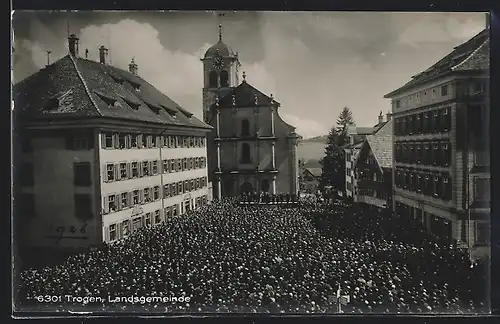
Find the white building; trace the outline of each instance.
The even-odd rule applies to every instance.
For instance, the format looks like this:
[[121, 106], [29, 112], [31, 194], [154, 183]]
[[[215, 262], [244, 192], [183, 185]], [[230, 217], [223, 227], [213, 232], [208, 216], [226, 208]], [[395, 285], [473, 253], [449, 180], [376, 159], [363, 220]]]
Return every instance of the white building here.
[[106, 63], [106, 48], [100, 47], [100, 63], [79, 57], [78, 52], [78, 38], [72, 34], [69, 38], [69, 54], [15, 85], [13, 92], [18, 123], [17, 138], [23, 144], [15, 147], [17, 185], [15, 189], [15, 216], [21, 247], [55, 247], [65, 249], [77, 249], [121, 239], [140, 227], [159, 224], [166, 218], [183, 214], [208, 202], [210, 198], [208, 187], [206, 135], [212, 128], [196, 118], [139, 76], [137, 64], [132, 60], [127, 72]]

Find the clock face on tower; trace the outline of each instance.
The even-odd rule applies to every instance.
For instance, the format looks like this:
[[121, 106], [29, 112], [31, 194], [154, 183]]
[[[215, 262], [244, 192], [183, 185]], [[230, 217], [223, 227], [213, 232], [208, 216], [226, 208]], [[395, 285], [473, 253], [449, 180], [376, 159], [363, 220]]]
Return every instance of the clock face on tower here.
[[213, 63], [213, 67], [218, 70], [222, 69], [223, 65], [223, 60], [221, 56], [220, 55], [216, 55], [218, 56], [215, 56]]

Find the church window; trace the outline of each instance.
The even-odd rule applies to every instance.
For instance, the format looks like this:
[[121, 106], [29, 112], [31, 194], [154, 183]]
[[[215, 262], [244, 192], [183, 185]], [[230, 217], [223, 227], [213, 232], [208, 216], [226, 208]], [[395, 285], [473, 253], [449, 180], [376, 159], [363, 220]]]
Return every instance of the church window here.
[[248, 120], [249, 119], [243, 119], [241, 123], [241, 136], [249, 136], [250, 134], [250, 124]]
[[217, 87], [217, 82], [218, 76], [216, 71], [211, 71], [209, 75], [209, 87], [213, 88]]
[[242, 146], [242, 152], [241, 159], [241, 163], [251, 163], [250, 146], [248, 143], [243, 143]]
[[229, 85], [229, 76], [227, 71], [221, 71], [220, 74], [220, 78], [221, 86], [224, 87], [230, 86]]

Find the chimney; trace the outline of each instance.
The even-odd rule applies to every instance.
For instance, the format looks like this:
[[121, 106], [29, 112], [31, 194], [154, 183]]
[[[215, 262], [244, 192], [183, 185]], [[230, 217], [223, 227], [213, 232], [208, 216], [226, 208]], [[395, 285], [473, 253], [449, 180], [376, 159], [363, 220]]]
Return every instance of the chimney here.
[[105, 46], [101, 46], [99, 47], [99, 51], [100, 63], [102, 64], [106, 64], [106, 57], [108, 54], [108, 50]]
[[77, 57], [78, 55], [78, 51], [79, 39], [75, 34], [71, 34], [68, 38], [69, 52], [71, 55]]
[[378, 122], [379, 124], [383, 123], [383, 115], [381, 110], [380, 113], [378, 117]]
[[133, 57], [129, 65], [129, 72], [135, 75], [137, 75], [138, 70], [138, 66], [135, 62], [134, 58]]
[[386, 115], [386, 119], [388, 123], [391, 119], [391, 114], [389, 110]]

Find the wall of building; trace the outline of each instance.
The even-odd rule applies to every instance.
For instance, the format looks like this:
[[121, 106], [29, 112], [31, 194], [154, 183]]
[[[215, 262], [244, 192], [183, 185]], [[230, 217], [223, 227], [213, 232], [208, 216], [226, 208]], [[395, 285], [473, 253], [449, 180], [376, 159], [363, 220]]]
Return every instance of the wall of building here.
[[[88, 215], [88, 219], [80, 219], [76, 217], [75, 206], [75, 194], [85, 194], [89, 196], [94, 206], [99, 203], [99, 198], [96, 194], [95, 188], [97, 179], [92, 176], [90, 186], [75, 186], [74, 164], [85, 162], [89, 164], [92, 175], [97, 173], [99, 166], [95, 162], [97, 151], [93, 148], [89, 149], [73, 150], [68, 147], [68, 139], [72, 131], [50, 131], [36, 132], [26, 138], [31, 147], [31, 152], [23, 153], [22, 159], [24, 166], [31, 165], [33, 169], [33, 186], [23, 186], [21, 190], [24, 194], [32, 194], [34, 198], [34, 217], [18, 216], [28, 220], [24, 225], [26, 230], [22, 238], [28, 247], [52, 247], [73, 249], [99, 243], [101, 239], [100, 224], [100, 216], [97, 208], [93, 208], [92, 214]], [[91, 132], [81, 136], [87, 136], [90, 142], [94, 141]]]
[[[103, 236], [109, 240], [109, 226], [139, 217], [158, 211], [161, 218], [169, 217], [167, 208], [174, 207], [178, 213], [185, 213], [184, 201], [189, 201], [191, 209], [196, 208], [196, 200], [200, 197], [209, 197], [208, 180], [205, 181], [203, 188], [163, 198], [162, 186], [194, 179], [209, 179], [206, 165], [202, 168], [165, 173], [161, 173], [163, 160], [190, 158], [207, 158], [207, 147], [182, 147], [128, 148], [122, 149], [104, 148], [99, 144], [100, 187], [101, 193], [101, 207], [103, 211], [106, 209], [107, 197], [146, 188], [159, 186], [159, 199], [114, 211], [104, 212], [103, 218]], [[106, 181], [105, 177], [107, 164], [130, 163], [144, 161], [158, 161], [158, 173], [136, 178], [113, 181]], [[99, 133], [99, 143], [102, 143], [104, 134]], [[165, 136], [174, 135], [169, 133]]]
[[[226, 174], [222, 175], [222, 181], [226, 188], [233, 188], [226, 193], [239, 194], [239, 189], [244, 182], [250, 183], [257, 192], [261, 190], [262, 180], [266, 179], [271, 183], [273, 176], [267, 172], [255, 174], [256, 170], [270, 171], [272, 167], [272, 147], [273, 141], [275, 146], [275, 167], [277, 171], [276, 178], [276, 192], [293, 192], [293, 185], [298, 183], [298, 161], [295, 154], [295, 162], [292, 154], [297, 147], [286, 137], [290, 132], [290, 127], [274, 111], [274, 123], [276, 139], [256, 139], [256, 137], [272, 137], [272, 112], [271, 107], [261, 106], [256, 108], [252, 107], [224, 108], [220, 109], [220, 126], [219, 131], [220, 137], [225, 139], [220, 142], [220, 154], [222, 171], [226, 173], [231, 170], [247, 172], [254, 172], [254, 174]], [[251, 163], [241, 163], [242, 148], [245, 143], [250, 146], [251, 156]], [[242, 122], [245, 118], [249, 123], [249, 137], [242, 137]], [[213, 170], [215, 172], [217, 156], [215, 152], [211, 154], [213, 161]], [[216, 128], [216, 118], [212, 118], [211, 125]], [[295, 172], [293, 166], [294, 161], [296, 165]], [[269, 192], [273, 189], [271, 185]]]

